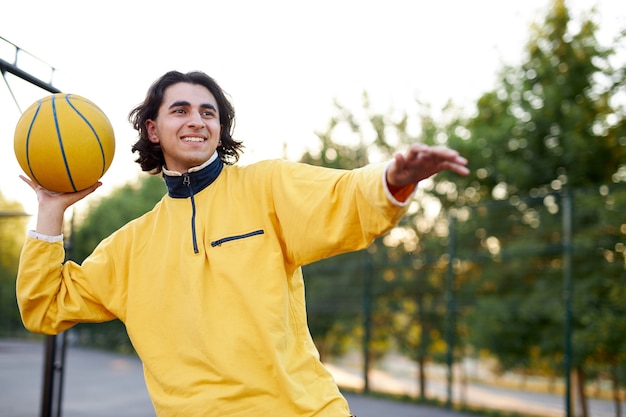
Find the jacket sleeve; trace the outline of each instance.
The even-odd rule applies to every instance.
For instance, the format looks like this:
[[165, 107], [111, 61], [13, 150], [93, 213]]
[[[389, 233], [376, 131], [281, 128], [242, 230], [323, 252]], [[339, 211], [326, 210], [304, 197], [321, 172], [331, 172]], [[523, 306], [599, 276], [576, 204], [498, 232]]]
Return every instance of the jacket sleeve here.
[[392, 228], [406, 212], [409, 201], [401, 202], [396, 200], [385, 186], [384, 175], [387, 164], [374, 164], [353, 170], [341, 170], [324, 168], [295, 163], [284, 163], [280, 170], [275, 170], [272, 182], [272, 192], [276, 213], [279, 219], [289, 256], [295, 264], [299, 266], [342, 253], [366, 248], [372, 241]]
[[[33, 332], [47, 334], [57, 334], [69, 328], [79, 322], [101, 322], [114, 319], [116, 316], [103, 305], [103, 301], [94, 296], [94, 290], [85, 285], [86, 281], [83, 277], [83, 272], [80, 266], [70, 261], [63, 263], [65, 254], [62, 242], [51, 243], [28, 237], [21, 252], [16, 285], [16, 292], [18, 304], [23, 323], [27, 329]], [[100, 270], [101, 274], [98, 278], [104, 276], [105, 271]], [[99, 268], [91, 268], [91, 274]]]

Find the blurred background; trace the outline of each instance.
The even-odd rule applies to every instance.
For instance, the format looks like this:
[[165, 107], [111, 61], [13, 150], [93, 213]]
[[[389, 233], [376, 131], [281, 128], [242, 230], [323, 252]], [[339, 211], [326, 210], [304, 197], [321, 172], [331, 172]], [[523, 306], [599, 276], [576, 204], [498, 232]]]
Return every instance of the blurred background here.
[[[626, 396], [626, 54], [626, 15], [619, 1], [448, 1], [436, 2], [319, 2], [302, 5], [291, 2], [229, 2], [230, 6], [205, 2], [171, 12], [160, 2], [137, 2], [122, 10], [103, 4], [87, 12], [83, 3], [66, 1], [3, 6], [0, 57], [38, 75], [63, 91], [78, 93], [100, 104], [116, 126], [118, 150], [104, 187], [68, 217], [67, 233], [72, 239], [71, 258], [79, 262], [108, 234], [151, 208], [166, 192], [161, 179], [138, 173], [129, 150], [135, 138], [125, 118], [153, 80], [169, 69], [202, 69], [214, 76], [231, 95], [239, 116], [235, 136], [246, 143], [244, 164], [267, 158], [286, 158], [319, 165], [348, 169], [387, 159], [414, 141], [455, 147], [470, 160], [471, 175], [466, 178], [443, 174], [421, 184], [407, 215], [397, 227], [366, 250], [321, 261], [304, 267], [310, 328], [324, 362], [340, 376], [349, 390], [403, 395], [413, 400], [498, 409], [494, 404], [473, 404], [467, 388], [479, 384], [563, 396], [576, 416], [623, 415]], [[33, 338], [22, 328], [15, 300], [15, 277], [19, 252], [37, 202], [17, 177], [21, 172], [12, 155], [12, 131], [21, 111], [46, 93], [5, 72], [0, 90], [3, 179], [0, 183], [0, 338]], [[68, 332], [71, 343], [133, 355], [133, 349], [120, 322], [77, 326]], [[601, 415], [590, 406], [592, 400], [606, 400], [611, 411]], [[53, 18], [71, 10], [79, 10], [79, 22]]]

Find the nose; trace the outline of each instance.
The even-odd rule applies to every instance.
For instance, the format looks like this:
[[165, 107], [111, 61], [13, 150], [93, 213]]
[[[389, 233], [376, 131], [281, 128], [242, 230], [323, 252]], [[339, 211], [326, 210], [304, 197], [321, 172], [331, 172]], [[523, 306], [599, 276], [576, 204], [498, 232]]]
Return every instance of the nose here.
[[190, 127], [197, 128], [201, 128], [205, 126], [205, 124], [201, 114], [199, 113], [192, 113], [189, 119], [188, 124]]

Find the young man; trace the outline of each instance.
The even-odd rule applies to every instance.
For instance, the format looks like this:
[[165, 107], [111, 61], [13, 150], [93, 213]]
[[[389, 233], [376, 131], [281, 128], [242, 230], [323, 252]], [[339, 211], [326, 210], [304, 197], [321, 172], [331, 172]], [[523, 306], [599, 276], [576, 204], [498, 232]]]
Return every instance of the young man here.
[[36, 231], [30, 231], [20, 259], [17, 287], [18, 302], [25, 326], [33, 332], [57, 334], [80, 322], [99, 322], [119, 318], [126, 326], [131, 341], [143, 363], [146, 383], [158, 416], [246, 417], [255, 416], [302, 417], [349, 417], [349, 408], [328, 371], [322, 366], [307, 327], [301, 266], [330, 256], [367, 247], [373, 239], [389, 230], [401, 218], [418, 182], [446, 169], [466, 176], [466, 160], [450, 149], [415, 144], [387, 164], [372, 165], [350, 171], [334, 170], [278, 160], [261, 162], [243, 167], [235, 166], [242, 145], [231, 137], [235, 113], [220, 87], [204, 73], [168, 72], [151, 86], [144, 102], [131, 112], [130, 119], [140, 136], [133, 148], [144, 171], [163, 174], [169, 192], [151, 211], [107, 237], [81, 265], [63, 261], [62, 231], [63, 213], [69, 206], [93, 192], [99, 184], [78, 193], [54, 194], [23, 178], [37, 193], [39, 204]]

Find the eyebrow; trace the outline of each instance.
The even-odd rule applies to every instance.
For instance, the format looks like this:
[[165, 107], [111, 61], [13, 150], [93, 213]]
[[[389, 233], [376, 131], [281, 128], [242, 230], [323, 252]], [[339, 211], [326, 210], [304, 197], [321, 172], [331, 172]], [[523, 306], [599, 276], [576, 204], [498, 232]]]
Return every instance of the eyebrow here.
[[[176, 107], [188, 107], [191, 105], [190, 102], [183, 100], [178, 100], [180, 101], [176, 101], [169, 106], [168, 108], [170, 109]], [[209, 103], [205, 103], [200, 105], [201, 108], [209, 109], [210, 110], [217, 111], [217, 109], [213, 104]]]

